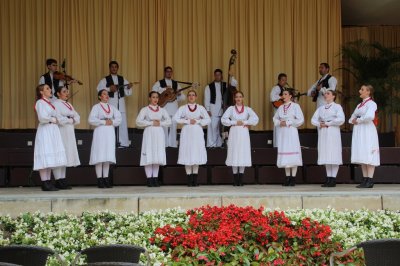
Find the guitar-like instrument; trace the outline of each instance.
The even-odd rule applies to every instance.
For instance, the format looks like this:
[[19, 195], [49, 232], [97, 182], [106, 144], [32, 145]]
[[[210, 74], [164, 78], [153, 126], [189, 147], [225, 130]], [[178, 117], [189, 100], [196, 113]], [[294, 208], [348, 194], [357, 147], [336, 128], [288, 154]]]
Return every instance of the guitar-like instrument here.
[[158, 105], [162, 107], [164, 107], [168, 102], [172, 102], [176, 100], [179, 93], [180, 93], [183, 91], [192, 87], [195, 89], [201, 85], [197, 82], [193, 83], [189, 82], [184, 82], [176, 81], [179, 83], [188, 84], [188, 86], [186, 86], [178, 90], [174, 90], [173, 88], [169, 87], [166, 88], [161, 94], [159, 98]]
[[[271, 102], [274, 108], [276, 108], [276, 109], [280, 107], [284, 103], [282, 99], [279, 99], [279, 100]], [[307, 94], [308, 93], [304, 93], [296, 92], [293, 98], [294, 99], [298, 98], [297, 99], [298, 101], [301, 96], [306, 96]]]

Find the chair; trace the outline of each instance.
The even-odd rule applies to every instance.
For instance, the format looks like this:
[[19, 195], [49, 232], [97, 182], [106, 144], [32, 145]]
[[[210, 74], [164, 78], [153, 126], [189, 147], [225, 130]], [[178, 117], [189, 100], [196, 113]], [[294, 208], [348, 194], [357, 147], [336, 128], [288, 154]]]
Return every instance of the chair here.
[[0, 246], [0, 265], [5, 265], [9, 264], [10, 265], [14, 264], [24, 266], [29, 266], [33, 265], [38, 266], [45, 266], [49, 256], [54, 256], [57, 258], [61, 265], [64, 265], [65, 263], [61, 256], [51, 249], [44, 247], [24, 245], [12, 245], [8, 246]]
[[341, 257], [346, 255], [358, 248], [362, 248], [364, 252], [366, 266], [396, 266], [400, 265], [400, 239], [381, 239], [377, 240], [366, 241], [361, 243], [342, 252], [333, 253], [330, 257], [330, 266], [334, 266], [334, 257]]
[[115, 244], [113, 245], [102, 245], [89, 248], [85, 249], [78, 253], [72, 265], [77, 265], [78, 262], [81, 255], [85, 255], [87, 259], [87, 264], [91, 266], [100, 265], [105, 265], [109, 266], [113, 265], [128, 266], [139, 265], [140, 254], [143, 253], [147, 256], [147, 265], [150, 265], [150, 258], [145, 248], [133, 245], [123, 245]]

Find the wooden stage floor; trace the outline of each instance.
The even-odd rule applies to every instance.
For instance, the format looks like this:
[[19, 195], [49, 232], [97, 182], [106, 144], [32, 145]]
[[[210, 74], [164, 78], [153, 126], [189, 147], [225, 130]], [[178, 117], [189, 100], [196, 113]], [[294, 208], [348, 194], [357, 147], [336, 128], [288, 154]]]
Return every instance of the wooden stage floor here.
[[101, 211], [108, 210], [116, 212], [130, 212], [139, 213], [145, 211], [178, 207], [186, 209], [207, 205], [225, 206], [232, 204], [243, 206], [248, 206], [285, 209], [292, 208], [303, 208], [307, 209], [332, 207], [339, 210], [350, 209], [360, 209], [364, 208], [372, 210], [388, 209], [393, 210], [400, 210], [400, 184], [376, 184], [373, 189], [357, 189], [354, 184], [340, 184], [334, 188], [323, 188], [318, 185], [306, 184], [293, 187], [283, 187], [279, 185], [247, 185], [243, 187], [234, 187], [230, 185], [211, 185], [192, 188], [184, 186], [164, 186], [157, 188], [150, 188], [143, 186], [116, 186], [110, 189], [101, 189], [91, 186], [74, 187], [70, 190], [51, 192], [42, 192], [39, 187], [16, 187], [0, 188], [0, 215], [8, 214], [14, 216], [21, 213], [38, 211], [47, 212], [79, 214], [85, 211]]

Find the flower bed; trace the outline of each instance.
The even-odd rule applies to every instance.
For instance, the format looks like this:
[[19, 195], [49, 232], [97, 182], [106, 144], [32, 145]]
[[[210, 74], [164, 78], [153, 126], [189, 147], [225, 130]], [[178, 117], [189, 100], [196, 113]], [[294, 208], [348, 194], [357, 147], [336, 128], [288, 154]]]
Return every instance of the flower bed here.
[[[15, 244], [26, 244], [46, 246], [56, 250], [70, 263], [73, 259], [77, 251], [94, 245], [119, 243], [124, 244], [134, 244], [143, 246], [149, 251], [152, 265], [184, 265], [185, 261], [177, 262], [175, 254], [180, 249], [174, 250], [172, 245], [166, 246], [164, 252], [158, 245], [150, 243], [150, 238], [154, 241], [163, 239], [161, 235], [153, 235], [157, 228], [162, 228], [167, 225], [171, 228], [182, 228], [182, 232], [188, 229], [190, 221], [200, 229], [207, 229], [206, 224], [196, 223], [202, 217], [197, 210], [189, 212], [192, 216], [188, 216], [184, 210], [178, 209], [168, 209], [170, 210], [146, 212], [139, 215], [131, 214], [117, 214], [109, 212], [89, 213], [84, 213], [80, 216], [64, 214], [24, 214], [16, 218], [6, 216], [0, 217], [0, 245]], [[291, 210], [280, 213], [250, 209], [251, 216], [242, 216], [241, 219], [253, 219], [254, 223], [250, 225], [244, 222], [242, 226], [249, 226], [254, 229], [254, 225], [261, 226], [266, 221], [269, 225], [276, 217], [279, 221], [280, 228], [287, 230], [286, 233], [293, 233], [293, 228], [309, 228], [304, 234], [315, 237], [314, 225], [321, 230], [319, 237], [321, 250], [316, 251], [326, 254], [317, 257], [325, 258], [331, 249], [335, 249], [338, 242], [344, 249], [365, 240], [383, 238], [400, 238], [400, 212], [380, 211], [372, 212], [364, 210], [339, 212], [331, 209], [323, 210], [318, 209], [308, 210]], [[241, 246], [238, 254], [247, 254], [247, 259], [256, 262], [254, 254], [260, 254], [257, 259], [263, 259], [263, 249], [252, 243], [251, 250], [249, 246]], [[237, 240], [238, 234], [230, 235], [229, 230], [224, 233], [214, 233], [222, 235], [222, 240], [232, 246]], [[275, 244], [265, 249], [269, 255], [273, 254], [281, 256], [284, 252], [280, 249], [285, 247], [285, 243], [280, 246]], [[202, 251], [199, 249], [197, 255], [203, 253], [206, 258], [210, 253], [217, 254], [218, 249], [214, 250], [207, 249]], [[230, 227], [231, 216], [224, 216], [224, 230]], [[232, 250], [222, 251], [228, 256], [233, 254]], [[329, 225], [331, 237], [327, 236], [328, 228], [324, 225]], [[225, 243], [212, 241], [216, 246]], [[307, 256], [315, 251], [306, 250]], [[48, 265], [56, 265], [55, 261], [50, 261]], [[261, 211], [267, 218], [259, 217]], [[230, 215], [238, 215], [237, 211], [233, 211]], [[360, 256], [353, 258], [360, 262]], [[310, 244], [298, 242], [298, 245]], [[146, 257], [141, 257], [143, 264]], [[292, 251], [296, 254], [301, 254], [297, 251]], [[298, 234], [292, 239], [299, 238]], [[251, 264], [255, 265], [268, 265], [266, 264]], [[209, 216], [210, 220], [216, 218]], [[329, 250], [324, 249], [325, 245]]]

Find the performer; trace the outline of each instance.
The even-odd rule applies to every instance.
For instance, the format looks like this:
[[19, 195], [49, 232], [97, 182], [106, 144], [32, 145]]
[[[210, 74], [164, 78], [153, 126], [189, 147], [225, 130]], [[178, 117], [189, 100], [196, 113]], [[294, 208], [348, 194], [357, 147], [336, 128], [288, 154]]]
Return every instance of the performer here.
[[132, 85], [134, 84], [128, 82], [123, 76], [118, 75], [119, 65], [117, 61], [111, 61], [109, 64], [109, 68], [110, 74], [101, 80], [100, 81], [97, 87], [98, 92], [105, 89], [109, 92], [109, 103], [113, 106], [118, 109], [121, 114], [122, 119], [121, 123], [118, 128], [118, 140], [119, 148], [125, 148], [130, 146], [129, 139], [127, 122], [125, 101], [125, 97], [132, 95]]
[[234, 186], [243, 186], [243, 178], [245, 167], [249, 167], [252, 165], [251, 158], [251, 150], [249, 130], [249, 126], [254, 126], [258, 124], [259, 119], [255, 112], [250, 107], [244, 106], [243, 100], [244, 96], [243, 92], [237, 91], [234, 96], [235, 98], [235, 105], [228, 108], [223, 115], [221, 119], [223, 126], [230, 126], [230, 130], [228, 140], [228, 150], [226, 162], [226, 166], [232, 166], [234, 177]]
[[55, 106], [50, 101], [50, 97], [52, 96], [51, 89], [47, 84], [43, 84], [36, 87], [36, 99], [35, 110], [38, 117], [39, 123], [35, 139], [34, 154], [34, 165], [33, 170], [38, 170], [41, 178], [43, 191], [55, 191], [59, 190], [51, 184], [51, 169], [59, 167], [64, 167], [67, 163], [65, 151], [59, 128], [57, 125], [58, 121]]
[[[152, 90], [157, 92], [161, 94], [168, 87], [172, 88], [176, 91], [181, 89], [180, 85], [176, 81], [172, 79], [173, 71], [172, 67], [168, 66], [164, 68], [164, 79], [159, 80], [153, 85]], [[177, 126], [176, 122], [172, 119], [172, 123], [171, 127], [164, 127], [165, 139], [166, 147], [177, 147]], [[170, 116], [172, 118], [177, 111], [178, 109], [178, 101], [184, 101], [186, 97], [183, 93], [178, 93], [176, 101], [168, 102], [164, 107]]]
[[46, 84], [50, 87], [52, 92], [52, 96], [50, 97], [51, 101], [56, 100], [53, 96], [54, 95], [55, 97], [56, 93], [56, 90], [60, 87], [64, 87], [64, 81], [53, 78], [53, 74], [58, 71], [58, 67], [57, 60], [53, 59], [54, 58], [50, 58], [46, 60], [46, 64], [47, 68], [49, 71], [41, 76], [39, 80], [39, 84], [42, 85], [42, 84]]
[[95, 127], [93, 135], [89, 165], [95, 165], [98, 185], [99, 188], [110, 188], [111, 186], [108, 178], [110, 163], [116, 163], [115, 149], [116, 144], [115, 137], [115, 132], [114, 128], [120, 125], [121, 121], [121, 114], [115, 107], [108, 103], [109, 95], [107, 90], [103, 89], [98, 92], [99, 103], [93, 106], [88, 119], [89, 124]]
[[330, 68], [329, 64], [327, 63], [321, 63], [319, 67], [319, 73], [322, 77], [315, 83], [314, 83], [308, 91], [307, 96], [313, 97], [313, 101], [317, 101], [317, 108], [318, 108], [326, 104], [325, 100], [324, 99], [324, 94], [327, 89], [334, 91], [336, 90], [337, 83], [337, 79], [333, 76], [329, 74]]
[[373, 99], [373, 87], [370, 85], [362, 85], [359, 91], [362, 101], [356, 108], [349, 120], [349, 123], [353, 124], [351, 156], [351, 163], [361, 165], [363, 176], [363, 180], [361, 184], [356, 187], [359, 188], [371, 188], [375, 185], [372, 180], [376, 166], [380, 165], [379, 143], [377, 131], [373, 121], [375, 117], [375, 113], [377, 110], [377, 106]]
[[290, 89], [285, 89], [282, 94], [282, 98], [285, 103], [279, 107], [273, 118], [274, 125], [277, 127], [278, 152], [277, 161], [277, 166], [280, 168], [285, 168], [286, 179], [282, 186], [295, 186], [295, 178], [298, 166], [302, 166], [302, 156], [298, 132], [297, 128], [304, 123], [304, 117], [299, 104], [293, 102], [292, 100], [294, 96], [294, 90]]
[[[287, 75], [284, 73], [280, 73], [278, 76], [278, 82], [271, 90], [270, 95], [270, 99], [271, 103], [278, 102], [276, 101], [281, 101], [282, 93], [285, 88], [287, 85]], [[276, 128], [274, 125], [273, 134], [273, 147], [277, 148], [277, 143]], [[274, 106], [274, 114], [275, 114], [278, 108]]]
[[74, 129], [74, 126], [80, 123], [80, 117], [73, 107], [68, 101], [69, 95], [69, 89], [65, 87], [57, 89], [56, 97], [58, 98], [54, 103], [58, 116], [58, 123], [64, 146], [66, 151], [67, 165], [53, 169], [54, 176], [56, 180], [56, 187], [59, 189], [71, 189], [67, 182], [66, 177], [66, 167], [75, 167], [81, 164], [80, 163], [77, 147]]
[[149, 105], [142, 108], [136, 120], [137, 127], [145, 127], [143, 135], [140, 165], [144, 166], [147, 178], [147, 187], [159, 187], [158, 176], [160, 165], [166, 165], [165, 139], [164, 134], [163, 127], [167, 127], [171, 125], [171, 120], [169, 115], [166, 110], [158, 106], [159, 94], [158, 92], [151, 91], [149, 94]]
[[[227, 87], [227, 83], [223, 81], [223, 73], [221, 69], [214, 69], [214, 81], [205, 87], [204, 106], [208, 113], [211, 118], [211, 122], [207, 128], [207, 147], [221, 147], [223, 143], [221, 136], [221, 132], [220, 128], [221, 124], [221, 117], [223, 113], [223, 108], [228, 104], [223, 101], [229, 98], [225, 95], [228, 93]], [[237, 82], [233, 76], [230, 82], [232, 87], [237, 87]]]
[[342, 148], [340, 126], [345, 122], [345, 116], [342, 107], [334, 102], [336, 97], [336, 91], [330, 90], [330, 89], [325, 92], [324, 96], [326, 103], [326, 105], [319, 107], [314, 114], [311, 120], [311, 123], [318, 128], [318, 165], [325, 165], [327, 176], [326, 182], [321, 187], [336, 187], [336, 178], [339, 168], [342, 163]]
[[205, 146], [204, 133], [202, 127], [210, 124], [211, 120], [206, 110], [203, 106], [196, 104], [197, 93], [193, 88], [187, 92], [188, 104], [180, 107], [173, 118], [175, 122], [184, 125], [181, 131], [180, 140], [178, 163], [184, 165], [186, 170], [188, 186], [191, 187], [198, 186], [197, 179], [199, 166], [207, 163], [207, 154]]

